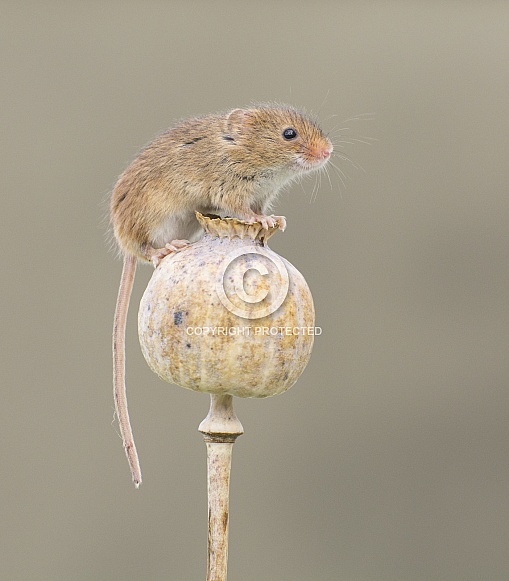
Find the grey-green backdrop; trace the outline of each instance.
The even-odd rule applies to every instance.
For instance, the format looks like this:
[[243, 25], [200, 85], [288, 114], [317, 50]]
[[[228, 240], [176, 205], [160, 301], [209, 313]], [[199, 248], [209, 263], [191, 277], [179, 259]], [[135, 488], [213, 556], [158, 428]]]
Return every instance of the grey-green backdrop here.
[[[324, 128], [348, 143], [344, 150], [356, 165], [334, 158], [347, 178], [324, 177], [315, 203], [310, 203], [313, 178], [283, 194], [277, 211], [288, 216], [288, 231], [273, 238], [272, 247], [302, 270], [314, 294], [318, 324], [323, 328], [307, 370], [292, 391], [269, 400], [235, 402], [246, 432], [235, 446], [232, 480], [229, 578], [233, 581], [504, 581], [509, 578], [509, 363], [509, 186], [509, 6], [507, 2], [173, 1], [0, 1], [1, 230], [3, 258], [1, 276], [1, 392], [0, 579], [8, 581], [163, 580], [192, 581], [205, 578], [206, 521], [205, 448], [197, 428], [208, 409], [207, 397], [161, 382], [146, 366], [137, 343], [135, 316], [130, 319], [128, 333], [128, 389], [131, 415], [144, 471], [143, 488], [134, 490], [113, 417], [110, 352], [111, 324], [121, 266], [107, 245], [104, 202], [117, 176], [141, 146], [177, 118], [268, 100], [285, 101], [318, 113]], [[133, 315], [151, 271], [144, 266], [135, 284]]]

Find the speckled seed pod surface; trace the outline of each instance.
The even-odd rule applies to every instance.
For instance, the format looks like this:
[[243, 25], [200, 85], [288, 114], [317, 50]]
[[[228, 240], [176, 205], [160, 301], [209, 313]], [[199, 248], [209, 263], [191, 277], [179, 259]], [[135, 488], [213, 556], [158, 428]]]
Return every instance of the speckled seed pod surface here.
[[311, 293], [303, 277], [295, 267], [267, 247], [267, 240], [278, 228], [264, 229], [258, 224], [248, 224], [238, 220], [206, 217], [196, 214], [206, 233], [201, 240], [164, 258], [154, 272], [141, 301], [139, 313], [139, 337], [143, 354], [150, 367], [164, 380], [192, 390], [217, 394], [228, 394], [240, 397], [267, 397], [284, 392], [295, 383], [307, 364], [313, 347], [315, 316]]

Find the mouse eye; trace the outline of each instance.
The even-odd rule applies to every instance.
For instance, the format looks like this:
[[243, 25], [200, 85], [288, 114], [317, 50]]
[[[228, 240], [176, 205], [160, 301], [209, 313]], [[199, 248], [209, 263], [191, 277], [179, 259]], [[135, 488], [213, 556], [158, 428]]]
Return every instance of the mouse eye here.
[[297, 137], [298, 134], [297, 133], [295, 129], [291, 128], [286, 128], [283, 132], [282, 134], [285, 139], [287, 140], [291, 140]]

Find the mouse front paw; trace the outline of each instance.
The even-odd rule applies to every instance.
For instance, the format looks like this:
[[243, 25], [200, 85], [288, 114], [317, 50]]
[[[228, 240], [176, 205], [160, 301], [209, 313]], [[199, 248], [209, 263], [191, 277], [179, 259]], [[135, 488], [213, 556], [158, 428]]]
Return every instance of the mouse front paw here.
[[248, 217], [247, 221], [251, 223], [259, 223], [266, 229], [272, 228], [277, 225], [283, 232], [286, 227], [286, 220], [284, 216], [267, 215], [263, 215], [253, 214]]
[[286, 229], [287, 221], [286, 223], [286, 218], [283, 216], [278, 216], [272, 215], [271, 218], [275, 220], [275, 223], [277, 223], [279, 227], [280, 230], [283, 231]]

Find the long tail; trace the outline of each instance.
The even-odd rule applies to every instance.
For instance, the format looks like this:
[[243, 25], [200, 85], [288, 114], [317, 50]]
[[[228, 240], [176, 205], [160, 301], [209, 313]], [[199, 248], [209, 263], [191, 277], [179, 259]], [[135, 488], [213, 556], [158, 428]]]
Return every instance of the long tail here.
[[141, 475], [141, 470], [129, 418], [125, 381], [125, 335], [128, 307], [136, 270], [136, 257], [125, 253], [121, 279], [115, 312], [113, 332], [113, 374], [115, 406], [124, 447], [131, 470], [134, 485], [138, 488], [142, 480]]

